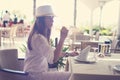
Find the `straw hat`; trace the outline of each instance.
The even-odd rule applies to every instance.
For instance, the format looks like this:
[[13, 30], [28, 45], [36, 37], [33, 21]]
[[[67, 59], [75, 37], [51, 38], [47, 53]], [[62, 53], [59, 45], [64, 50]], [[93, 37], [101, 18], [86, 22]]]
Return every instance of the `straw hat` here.
[[38, 7], [36, 13], [36, 17], [47, 16], [55, 16], [52, 9], [50, 5], [46, 5]]

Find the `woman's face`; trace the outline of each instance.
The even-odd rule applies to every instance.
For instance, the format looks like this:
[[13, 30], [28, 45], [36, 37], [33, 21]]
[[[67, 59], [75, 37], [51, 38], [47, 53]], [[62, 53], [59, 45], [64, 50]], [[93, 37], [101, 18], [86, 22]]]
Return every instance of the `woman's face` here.
[[53, 25], [54, 20], [52, 19], [55, 17], [51, 16], [45, 16], [45, 23], [48, 28], [49, 28], [50, 30]]

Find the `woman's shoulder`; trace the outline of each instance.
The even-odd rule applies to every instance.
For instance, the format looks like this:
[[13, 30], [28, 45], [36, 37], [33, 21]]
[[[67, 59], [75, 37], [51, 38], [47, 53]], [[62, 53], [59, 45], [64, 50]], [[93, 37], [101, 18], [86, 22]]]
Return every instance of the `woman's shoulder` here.
[[45, 37], [43, 35], [36, 33], [32, 36], [35, 38], [38, 38], [45, 39]]
[[39, 42], [41, 41], [44, 42], [42, 41], [46, 42], [47, 41], [45, 37], [43, 35], [35, 33], [33, 36], [33, 40], [38, 40]]

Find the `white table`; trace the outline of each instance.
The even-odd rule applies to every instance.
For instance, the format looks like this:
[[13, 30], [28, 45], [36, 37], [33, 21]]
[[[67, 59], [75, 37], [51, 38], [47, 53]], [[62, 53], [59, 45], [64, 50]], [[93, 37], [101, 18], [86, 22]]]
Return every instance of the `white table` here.
[[116, 64], [120, 64], [120, 54], [112, 54], [112, 56], [110, 57], [98, 58], [97, 62], [92, 64], [82, 63], [78, 62], [74, 60], [74, 57], [72, 57], [68, 58], [69, 62], [69, 71], [71, 71], [73, 75], [72, 78], [72, 80], [120, 80], [120, 73], [115, 72], [112, 67], [116, 65]]

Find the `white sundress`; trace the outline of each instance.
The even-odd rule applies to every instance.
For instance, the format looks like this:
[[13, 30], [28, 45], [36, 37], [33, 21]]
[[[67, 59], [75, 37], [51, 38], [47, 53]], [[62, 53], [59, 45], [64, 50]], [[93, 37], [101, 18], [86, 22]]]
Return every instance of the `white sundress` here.
[[71, 75], [71, 73], [67, 72], [56, 72], [58, 71], [54, 72], [49, 72], [48, 69], [48, 62], [51, 63], [53, 63], [54, 53], [53, 49], [51, 47], [48, 43], [46, 38], [43, 36], [39, 34], [34, 34], [32, 39], [32, 43], [31, 46], [32, 44], [32, 49], [31, 51], [27, 50], [25, 60], [24, 67], [24, 71], [25, 71], [29, 72], [29, 76], [30, 80], [69, 80], [69, 79]]

